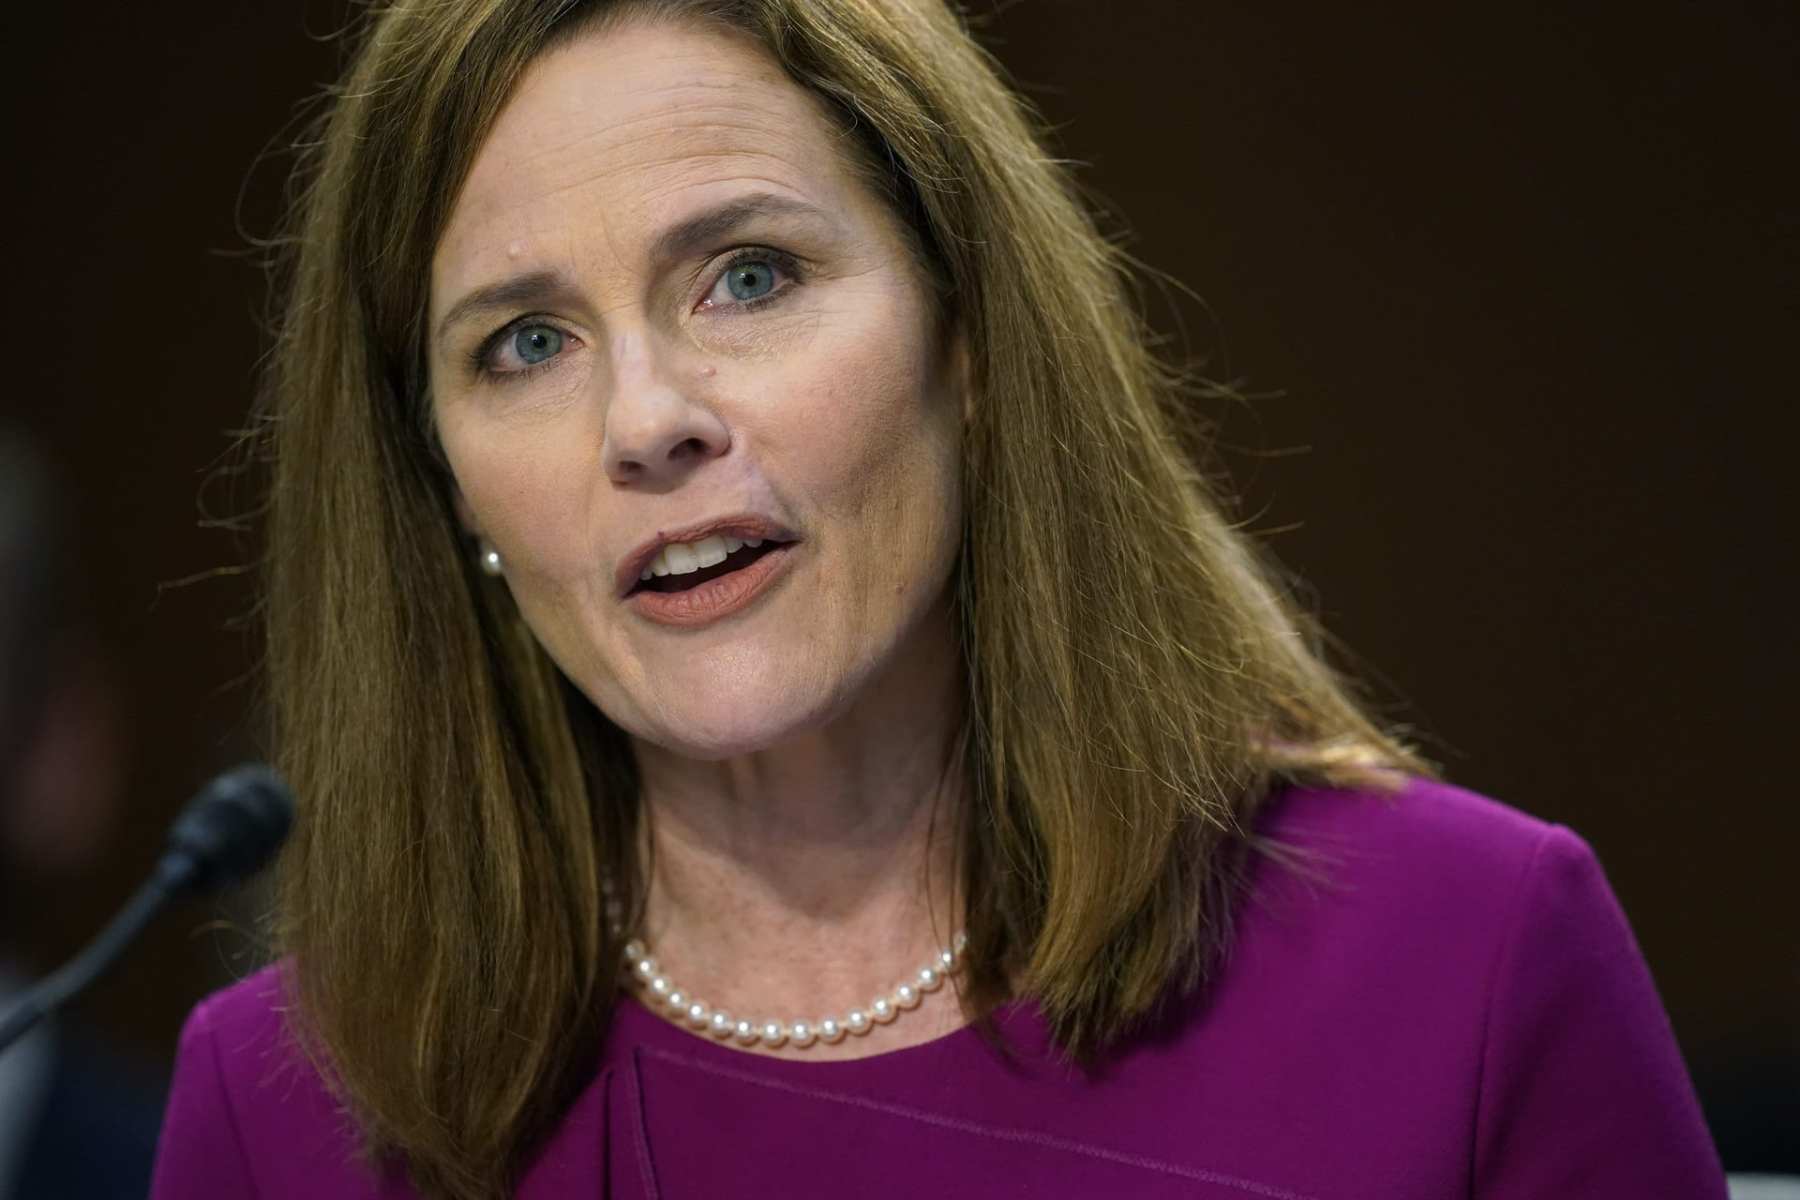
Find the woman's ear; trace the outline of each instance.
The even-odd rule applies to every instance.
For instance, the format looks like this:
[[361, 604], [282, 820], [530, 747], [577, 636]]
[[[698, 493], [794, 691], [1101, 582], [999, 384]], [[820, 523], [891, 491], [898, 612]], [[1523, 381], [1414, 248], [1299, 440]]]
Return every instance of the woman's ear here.
[[477, 564], [484, 573], [490, 576], [502, 576], [505, 572], [504, 562], [500, 554], [484, 536], [472, 510], [460, 488], [452, 484], [452, 504], [456, 518], [464, 533], [474, 541]]
[[955, 392], [960, 398], [962, 425], [966, 429], [974, 417], [975, 391], [966, 337], [960, 328], [952, 329], [948, 344], [947, 378]]
[[452, 483], [452, 500], [454, 513], [459, 524], [465, 533], [479, 540], [481, 536], [481, 530], [473, 512], [459, 486]]

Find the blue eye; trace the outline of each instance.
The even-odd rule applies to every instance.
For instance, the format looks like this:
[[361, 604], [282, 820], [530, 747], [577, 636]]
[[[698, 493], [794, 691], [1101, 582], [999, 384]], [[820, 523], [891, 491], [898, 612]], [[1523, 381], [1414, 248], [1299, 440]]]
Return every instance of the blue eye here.
[[563, 336], [557, 329], [544, 325], [528, 325], [517, 329], [512, 338], [512, 348], [522, 362], [529, 366], [544, 362], [561, 351], [563, 344]]
[[748, 302], [766, 295], [773, 289], [775, 282], [775, 273], [772, 265], [766, 262], [752, 259], [733, 264], [725, 273], [725, 283], [731, 294], [741, 302]]
[[748, 247], [741, 251], [716, 277], [701, 307], [722, 315], [755, 311], [768, 304], [778, 303], [804, 281], [799, 263], [789, 254], [767, 247]]

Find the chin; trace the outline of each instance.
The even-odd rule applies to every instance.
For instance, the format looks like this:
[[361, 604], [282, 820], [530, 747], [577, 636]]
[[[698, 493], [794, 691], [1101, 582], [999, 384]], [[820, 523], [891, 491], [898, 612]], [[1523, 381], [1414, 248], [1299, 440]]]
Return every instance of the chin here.
[[769, 750], [827, 725], [845, 706], [840, 695], [814, 692], [816, 681], [787, 680], [776, 686], [714, 686], [687, 689], [679, 694], [659, 697], [657, 704], [639, 710], [651, 719], [623, 725], [633, 734], [684, 757], [707, 761], [721, 760]]
[[775, 710], [747, 711], [743, 708], [719, 709], [707, 707], [669, 714], [657, 728], [641, 735], [672, 753], [702, 761], [724, 760], [770, 750], [797, 736], [819, 727], [823, 722], [806, 714]]

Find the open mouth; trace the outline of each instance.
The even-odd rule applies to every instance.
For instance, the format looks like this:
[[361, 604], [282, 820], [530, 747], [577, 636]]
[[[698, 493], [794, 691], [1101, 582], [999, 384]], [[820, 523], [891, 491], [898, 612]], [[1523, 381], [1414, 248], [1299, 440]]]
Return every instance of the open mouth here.
[[766, 538], [754, 547], [746, 543], [729, 552], [722, 561], [683, 573], [672, 572], [665, 575], [653, 575], [649, 580], [640, 580], [627, 595], [645, 591], [668, 593], [687, 591], [706, 583], [744, 568], [773, 551], [791, 543]]

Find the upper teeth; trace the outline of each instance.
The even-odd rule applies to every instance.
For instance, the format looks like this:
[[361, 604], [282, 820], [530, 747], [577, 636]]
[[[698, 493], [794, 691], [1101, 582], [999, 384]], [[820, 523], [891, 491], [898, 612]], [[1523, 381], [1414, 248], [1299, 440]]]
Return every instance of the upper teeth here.
[[730, 554], [745, 546], [758, 547], [764, 542], [762, 538], [749, 538], [741, 539], [727, 535], [715, 535], [690, 543], [668, 543], [642, 572], [640, 580], [648, 580], [655, 576], [686, 574], [721, 562]]

